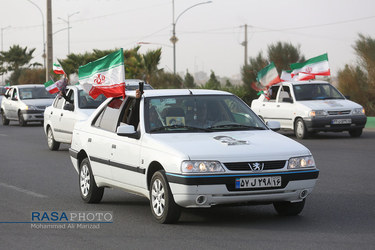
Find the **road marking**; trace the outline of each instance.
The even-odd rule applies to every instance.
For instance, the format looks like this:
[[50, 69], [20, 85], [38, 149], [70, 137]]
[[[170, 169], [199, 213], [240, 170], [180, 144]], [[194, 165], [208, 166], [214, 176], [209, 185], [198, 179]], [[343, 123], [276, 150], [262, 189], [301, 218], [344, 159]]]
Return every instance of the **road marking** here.
[[49, 198], [45, 195], [41, 194], [28, 190], [15, 186], [0, 182], [0, 186], [1, 186], [18, 191], [35, 197], [42, 198]]

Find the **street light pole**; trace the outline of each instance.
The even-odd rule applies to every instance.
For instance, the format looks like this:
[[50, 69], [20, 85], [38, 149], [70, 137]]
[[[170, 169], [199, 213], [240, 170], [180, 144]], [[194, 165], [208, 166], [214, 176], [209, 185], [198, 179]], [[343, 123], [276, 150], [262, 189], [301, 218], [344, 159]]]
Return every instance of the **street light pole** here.
[[70, 17], [76, 14], [77, 14], [81, 13], [78, 11], [76, 12], [75, 12], [69, 15], [68, 16], [67, 20], [64, 19], [59, 17], [57, 18], [67, 23], [68, 27], [67, 25], [68, 33], [68, 56], [70, 53], [70, 27], [71, 29], [70, 24]]
[[45, 30], [44, 19], [44, 15], [40, 7], [36, 4], [30, 0], [27, 0], [36, 7], [39, 11], [41, 13], [43, 30], [42, 32], [43, 32], [43, 59], [44, 69], [46, 66], [46, 62], [45, 45], [45, 32], [44, 28]]
[[178, 15], [176, 19], [175, 20], [174, 0], [172, 0], [173, 16], [172, 15], [173, 21], [173, 28], [172, 32], [173, 34], [170, 40], [172, 42], [173, 46], [173, 61], [174, 75], [176, 75], [176, 44], [178, 40], [176, 36], [176, 26], [177, 22], [182, 15], [189, 10], [194, 7], [205, 4], [212, 3], [212, 1], [202, 2], [191, 6], [183, 11]]

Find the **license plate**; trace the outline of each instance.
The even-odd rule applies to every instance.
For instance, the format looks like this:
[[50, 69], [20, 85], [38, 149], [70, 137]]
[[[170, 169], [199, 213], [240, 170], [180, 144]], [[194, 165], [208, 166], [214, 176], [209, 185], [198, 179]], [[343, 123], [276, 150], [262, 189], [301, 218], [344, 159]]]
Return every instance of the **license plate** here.
[[331, 123], [334, 124], [349, 124], [353, 121], [350, 119], [333, 119]]
[[269, 177], [263, 177], [243, 178], [236, 178], [235, 183], [235, 185], [236, 189], [249, 188], [256, 188], [275, 187], [281, 187], [281, 176], [273, 176]]

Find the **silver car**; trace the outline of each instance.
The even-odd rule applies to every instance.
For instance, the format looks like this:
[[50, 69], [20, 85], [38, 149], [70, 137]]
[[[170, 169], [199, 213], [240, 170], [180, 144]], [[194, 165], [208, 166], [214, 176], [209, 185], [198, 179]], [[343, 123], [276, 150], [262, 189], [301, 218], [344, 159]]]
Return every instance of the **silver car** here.
[[44, 111], [46, 107], [51, 105], [56, 95], [56, 94], [53, 95], [46, 91], [44, 85], [30, 85], [18, 85], [12, 86], [8, 89], [3, 98], [1, 104], [1, 109], [2, 121], [3, 125], [9, 125], [10, 120], [18, 121], [20, 126], [24, 126], [29, 122], [39, 122], [43, 123], [44, 119]]

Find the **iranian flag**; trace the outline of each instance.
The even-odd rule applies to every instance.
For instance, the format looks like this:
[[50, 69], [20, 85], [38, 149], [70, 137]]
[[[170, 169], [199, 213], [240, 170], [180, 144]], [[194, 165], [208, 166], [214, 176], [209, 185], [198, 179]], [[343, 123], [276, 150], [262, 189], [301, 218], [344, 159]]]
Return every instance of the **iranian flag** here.
[[283, 81], [292, 81], [293, 79], [291, 75], [292, 70], [287, 70], [289, 71], [283, 70], [281, 73], [280, 80]]
[[267, 87], [268, 87], [281, 81], [278, 75], [278, 73], [275, 66], [273, 62], [272, 62], [264, 68], [258, 72], [257, 76], [257, 80], [262, 86]]
[[53, 80], [51, 80], [45, 83], [44, 84], [46, 89], [50, 94], [54, 94], [58, 92], [59, 90], [56, 84]]
[[53, 66], [53, 72], [56, 74], [65, 74], [65, 73], [63, 69], [60, 64], [54, 63]]
[[300, 73], [312, 75], [314, 76], [317, 75], [329, 76], [330, 74], [330, 70], [328, 62], [328, 56], [326, 52], [325, 54], [312, 58], [302, 63], [295, 63], [290, 65], [291, 70], [292, 68], [292, 74], [291, 72], [292, 77], [299, 74]]
[[85, 91], [88, 92], [91, 97], [95, 99], [101, 94], [107, 97], [112, 97], [125, 96], [125, 75], [124, 62], [123, 49], [110, 54], [95, 61], [89, 63], [83, 66], [80, 66], [78, 74], [80, 83]]

